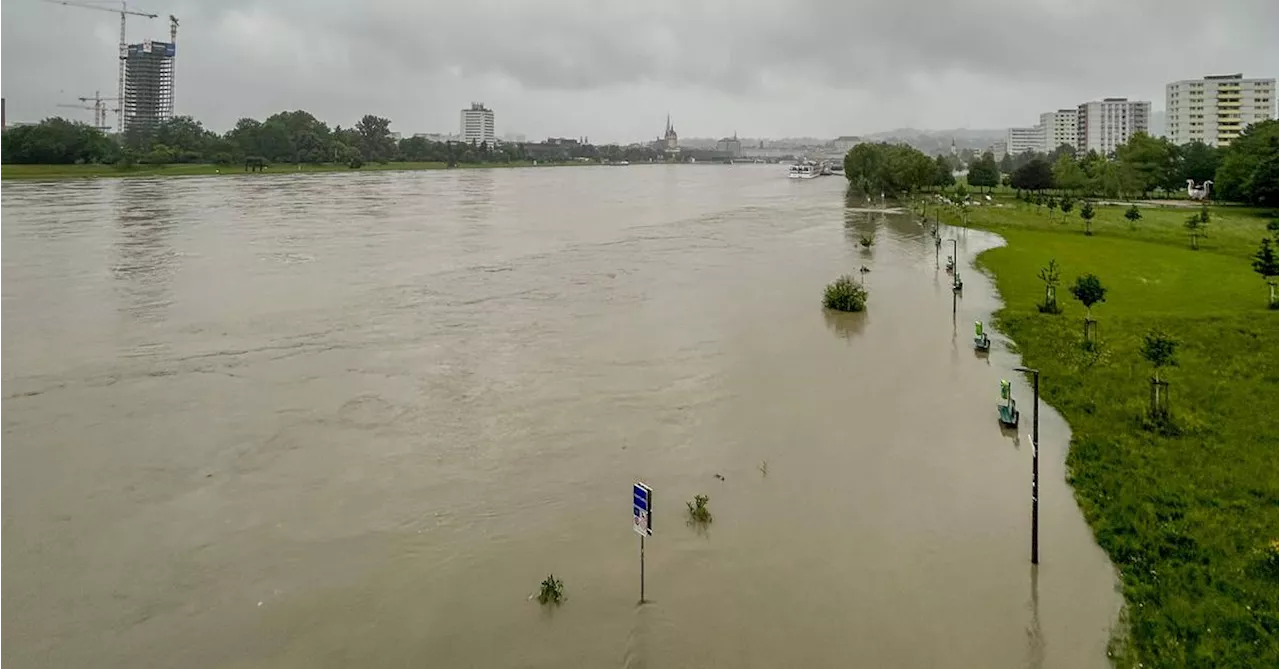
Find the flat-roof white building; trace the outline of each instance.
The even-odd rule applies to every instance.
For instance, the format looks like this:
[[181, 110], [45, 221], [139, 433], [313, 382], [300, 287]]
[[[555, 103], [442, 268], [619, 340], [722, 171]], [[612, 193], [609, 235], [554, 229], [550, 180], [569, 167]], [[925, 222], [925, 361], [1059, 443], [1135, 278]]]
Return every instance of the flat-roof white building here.
[[1077, 108], [1077, 154], [1083, 154], [1093, 150], [1105, 156], [1112, 153], [1117, 146], [1125, 145], [1133, 134], [1148, 131], [1151, 103], [1147, 101], [1130, 101], [1126, 98], [1105, 98], [1100, 101], [1093, 101], [1080, 104]]
[[1005, 148], [1009, 154], [1016, 156], [1028, 151], [1039, 152], [1043, 150], [1043, 132], [1040, 126], [1026, 127], [1009, 128], [1006, 133]]
[[1276, 118], [1275, 78], [1247, 79], [1238, 74], [1207, 76], [1201, 79], [1172, 82], [1166, 85], [1166, 134], [1173, 143], [1180, 145], [1196, 141], [1200, 141], [1211, 146], [1227, 146], [1246, 127], [1254, 122]]
[[1061, 145], [1066, 144], [1074, 148], [1077, 144], [1077, 136], [1078, 114], [1076, 109], [1061, 109], [1040, 114], [1040, 127], [1042, 131], [1042, 152], [1051, 153]]
[[460, 133], [463, 142], [470, 143], [494, 145], [495, 135], [494, 112], [484, 107], [482, 102], [473, 102], [469, 108], [461, 111]]

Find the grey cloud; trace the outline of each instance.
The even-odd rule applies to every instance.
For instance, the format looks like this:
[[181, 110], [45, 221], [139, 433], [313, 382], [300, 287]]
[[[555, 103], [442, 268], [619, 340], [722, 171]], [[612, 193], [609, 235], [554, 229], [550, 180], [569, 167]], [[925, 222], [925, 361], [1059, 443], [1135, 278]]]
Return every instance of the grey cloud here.
[[[617, 128], [638, 128], [672, 109], [686, 132], [716, 135], [732, 127], [758, 134], [835, 134], [919, 123], [996, 127], [1033, 121], [1038, 111], [1114, 94], [1153, 100], [1159, 108], [1166, 81], [1224, 71], [1276, 76], [1277, 4], [1274, 0], [1237, 0], [1206, 9], [1191, 0], [975, 0], [967, 3], [936, 0], [737, 2], [573, 0], [448, 2], [299, 0], [145, 0], [149, 10], [180, 15], [179, 92], [180, 108], [222, 128], [239, 116], [301, 106], [335, 122], [349, 123], [365, 110], [390, 116], [403, 130], [447, 129], [456, 123], [457, 108], [474, 98], [502, 104], [499, 124], [532, 133], [563, 132], [626, 139]], [[3, 4], [5, 93], [13, 110], [35, 116], [48, 115], [69, 91], [109, 90], [114, 81], [114, 65], [99, 36], [112, 34], [112, 15], [15, 0]], [[130, 35], [164, 35], [164, 26], [138, 21]], [[65, 36], [66, 48], [32, 57], [52, 36]], [[570, 117], [582, 127], [563, 128]]]

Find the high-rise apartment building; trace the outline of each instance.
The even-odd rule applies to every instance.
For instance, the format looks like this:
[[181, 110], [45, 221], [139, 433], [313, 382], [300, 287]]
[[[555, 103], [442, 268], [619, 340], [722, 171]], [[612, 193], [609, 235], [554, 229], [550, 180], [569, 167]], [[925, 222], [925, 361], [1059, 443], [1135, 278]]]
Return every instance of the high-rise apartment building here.
[[1005, 148], [1010, 155], [1016, 156], [1028, 151], [1039, 152], [1043, 150], [1043, 131], [1038, 125], [1034, 127], [1021, 127], [1009, 128], [1006, 133]]
[[1227, 146], [1246, 127], [1254, 122], [1276, 118], [1275, 79], [1246, 79], [1240, 74], [1206, 76], [1202, 79], [1177, 81], [1166, 85], [1166, 134], [1172, 142], [1179, 145], [1197, 141], [1213, 146]]
[[148, 40], [141, 43], [128, 45], [125, 57], [125, 70], [123, 110], [123, 130], [127, 132], [134, 130], [147, 132], [173, 116], [173, 61], [176, 49], [174, 44]]
[[1056, 111], [1043, 113], [1040, 116], [1040, 128], [1042, 132], [1042, 145], [1040, 150], [1046, 153], [1051, 153], [1064, 143], [1074, 148], [1077, 144], [1077, 129], [1078, 121], [1076, 109], [1060, 109]]
[[1104, 156], [1114, 152], [1115, 148], [1126, 143], [1133, 134], [1148, 131], [1151, 103], [1146, 101], [1130, 101], [1126, 98], [1105, 98], [1100, 101], [1093, 101], [1080, 104], [1077, 108], [1077, 136], [1076, 145], [1077, 153], [1082, 155], [1090, 151], [1096, 151]]
[[479, 144], [483, 143], [492, 146], [495, 141], [495, 135], [494, 112], [484, 107], [482, 102], [473, 102], [469, 109], [461, 110], [460, 134], [463, 142]]

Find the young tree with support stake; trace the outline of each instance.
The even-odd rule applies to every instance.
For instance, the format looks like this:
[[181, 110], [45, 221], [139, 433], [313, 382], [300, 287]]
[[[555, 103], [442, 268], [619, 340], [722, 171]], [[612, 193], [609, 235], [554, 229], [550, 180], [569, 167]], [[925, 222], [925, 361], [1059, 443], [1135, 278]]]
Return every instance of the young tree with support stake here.
[[1080, 210], [1079, 214], [1084, 222], [1086, 235], [1092, 235], [1092, 221], [1095, 217], [1096, 213], [1091, 202], [1086, 201]]
[[1167, 392], [1168, 382], [1160, 379], [1160, 370], [1165, 367], [1177, 366], [1176, 353], [1178, 342], [1162, 331], [1154, 329], [1145, 334], [1141, 350], [1142, 355], [1153, 367], [1154, 372], [1151, 381], [1150, 414], [1153, 418], [1163, 419], [1168, 417], [1168, 399]]
[[1090, 348], [1096, 344], [1096, 322], [1091, 316], [1091, 306], [1105, 301], [1106, 289], [1095, 275], [1087, 274], [1077, 278], [1070, 290], [1073, 296], [1086, 307], [1086, 315], [1084, 324], [1085, 347]]
[[1046, 267], [1041, 268], [1038, 277], [1045, 285], [1044, 301], [1036, 306], [1041, 313], [1057, 314], [1062, 312], [1056, 301], [1056, 289], [1060, 281], [1060, 274], [1056, 259], [1051, 259]]
[[1132, 204], [1125, 212], [1124, 216], [1130, 223], [1130, 227], [1133, 228], [1142, 217], [1141, 211], [1139, 209], [1136, 204]]
[[1063, 223], [1065, 223], [1068, 215], [1074, 207], [1074, 201], [1068, 196], [1064, 195], [1059, 202], [1059, 207], [1063, 214]]
[[1278, 265], [1276, 250], [1270, 237], [1262, 238], [1259, 249], [1252, 262], [1252, 267], [1255, 272], [1261, 275], [1268, 285], [1270, 290], [1269, 301], [1269, 308], [1276, 309], [1280, 306], [1277, 297], [1277, 284], [1276, 279], [1280, 272]]

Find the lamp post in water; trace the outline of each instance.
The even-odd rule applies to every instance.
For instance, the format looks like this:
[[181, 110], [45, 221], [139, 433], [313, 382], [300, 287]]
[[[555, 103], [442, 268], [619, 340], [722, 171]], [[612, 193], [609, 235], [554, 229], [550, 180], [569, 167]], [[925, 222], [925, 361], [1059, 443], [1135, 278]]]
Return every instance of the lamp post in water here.
[[951, 238], [950, 240], [953, 246], [953, 252], [952, 256], [953, 264], [953, 290], [958, 291], [962, 289], [962, 282], [959, 271], [958, 250], [958, 242], [956, 238]]
[[1032, 468], [1032, 521], [1031, 558], [1032, 564], [1039, 564], [1038, 528], [1038, 459], [1039, 447], [1038, 442], [1039, 370], [1023, 367], [1016, 367], [1015, 371], [1033, 374], [1033, 421], [1032, 444], [1033, 449]]

